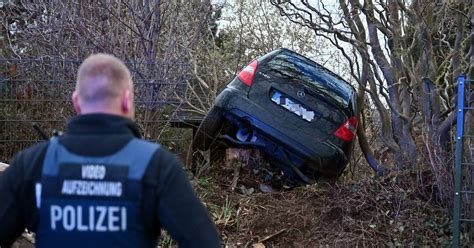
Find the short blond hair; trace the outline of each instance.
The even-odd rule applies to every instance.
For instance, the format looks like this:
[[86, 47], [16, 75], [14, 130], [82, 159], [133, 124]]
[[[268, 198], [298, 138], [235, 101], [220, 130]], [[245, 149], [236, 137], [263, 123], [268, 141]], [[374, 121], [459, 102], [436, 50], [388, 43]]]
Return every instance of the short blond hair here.
[[76, 91], [78, 96], [85, 104], [90, 103], [102, 103], [106, 104], [119, 97], [122, 91], [127, 89], [132, 90], [133, 88], [131, 76], [130, 72], [123, 62], [114, 56], [106, 54], [93, 54], [86, 58], [80, 66], [78, 71], [76, 85]]

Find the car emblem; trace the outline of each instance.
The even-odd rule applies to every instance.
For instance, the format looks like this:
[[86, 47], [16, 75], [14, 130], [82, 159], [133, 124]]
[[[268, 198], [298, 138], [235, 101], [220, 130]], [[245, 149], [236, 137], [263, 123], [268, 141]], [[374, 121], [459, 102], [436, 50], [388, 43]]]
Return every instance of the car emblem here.
[[305, 96], [305, 92], [301, 90], [297, 92], [297, 96], [300, 98], [306, 97]]

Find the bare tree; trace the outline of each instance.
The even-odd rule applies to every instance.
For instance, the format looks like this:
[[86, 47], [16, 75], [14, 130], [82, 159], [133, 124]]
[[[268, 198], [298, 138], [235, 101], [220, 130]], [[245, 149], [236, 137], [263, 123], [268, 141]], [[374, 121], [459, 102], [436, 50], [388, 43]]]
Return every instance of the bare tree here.
[[193, 49], [188, 49], [192, 64], [195, 79], [189, 81], [188, 95], [186, 99], [192, 111], [203, 115], [212, 105], [215, 98], [224, 85], [231, 79], [250, 61], [266, 53], [282, 47], [286, 47], [300, 53], [305, 54], [322, 63], [328, 63], [329, 54], [324, 54], [328, 46], [327, 42], [318, 42], [312, 30], [302, 29], [298, 25], [280, 17], [278, 9], [274, 8], [270, 2], [262, 0], [239, 0], [235, 1], [225, 1], [213, 7], [213, 15], [209, 24], [206, 36], [203, 37]]
[[[436, 175], [449, 174], [450, 145], [450, 132], [455, 120], [456, 79], [462, 71], [466, 71], [469, 60], [465, 52], [468, 35], [465, 28], [470, 23], [467, 14], [470, 6], [468, 1], [440, 1], [416, 0], [412, 1], [398, 0], [375, 1], [371, 0], [339, 0], [335, 6], [326, 6], [327, 1], [287, 1], [271, 0], [272, 4], [279, 9], [281, 14], [291, 21], [314, 31], [316, 35], [327, 39], [344, 54], [351, 69], [352, 77], [359, 83], [358, 102], [361, 107], [367, 95], [376, 107], [382, 125], [380, 136], [384, 144], [395, 157], [396, 168], [420, 170], [419, 164], [429, 164]], [[368, 161], [377, 169], [378, 165], [374, 159], [363, 130], [359, 127], [358, 132], [359, 141]], [[440, 199], [450, 199], [450, 190], [451, 180], [449, 176], [439, 176], [438, 181]]]
[[192, 76], [189, 51], [196, 47], [206, 32], [211, 11], [210, 1], [194, 0], [190, 1], [132, 0], [116, 1], [110, 0], [88, 1], [69, 1], [19, 0], [0, 7], [2, 24], [1, 37], [3, 56], [14, 56], [19, 58], [52, 56], [71, 60], [81, 60], [91, 53], [102, 52], [114, 54], [129, 63], [136, 85], [136, 93], [140, 110], [137, 117], [146, 138], [157, 139], [164, 135], [170, 120], [178, 115], [184, 102], [182, 98], [187, 88], [184, 80]]

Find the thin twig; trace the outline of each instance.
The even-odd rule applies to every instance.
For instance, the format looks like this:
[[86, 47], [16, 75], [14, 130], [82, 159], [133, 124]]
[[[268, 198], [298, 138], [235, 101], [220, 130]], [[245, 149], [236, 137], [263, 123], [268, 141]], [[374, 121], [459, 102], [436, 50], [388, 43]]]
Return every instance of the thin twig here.
[[283, 229], [273, 234], [269, 235], [258, 241], [258, 243], [261, 243], [269, 240], [282, 233], [286, 231], [288, 229], [284, 228]]

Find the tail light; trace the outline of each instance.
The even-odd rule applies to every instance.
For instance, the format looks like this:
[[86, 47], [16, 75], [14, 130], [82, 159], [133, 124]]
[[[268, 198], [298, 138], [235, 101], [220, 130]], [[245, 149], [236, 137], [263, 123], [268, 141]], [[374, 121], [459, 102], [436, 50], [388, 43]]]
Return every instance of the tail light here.
[[347, 142], [348, 141], [350, 141], [354, 139], [357, 129], [357, 118], [353, 116], [354, 117], [351, 117], [340, 126], [334, 133], [335, 136]]
[[258, 60], [254, 60], [247, 66], [238, 74], [238, 77], [245, 85], [250, 86], [251, 86], [253, 81], [254, 75], [257, 69], [258, 64]]

